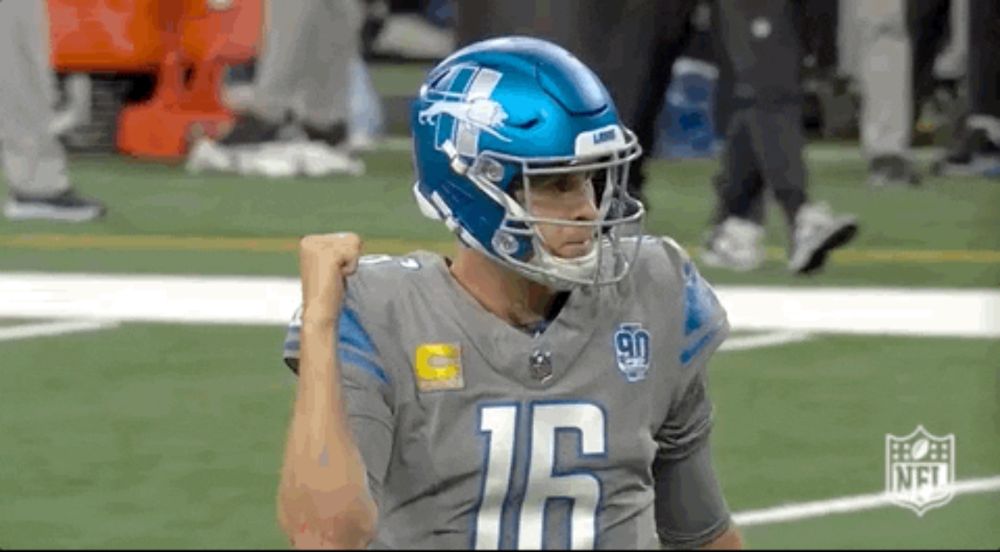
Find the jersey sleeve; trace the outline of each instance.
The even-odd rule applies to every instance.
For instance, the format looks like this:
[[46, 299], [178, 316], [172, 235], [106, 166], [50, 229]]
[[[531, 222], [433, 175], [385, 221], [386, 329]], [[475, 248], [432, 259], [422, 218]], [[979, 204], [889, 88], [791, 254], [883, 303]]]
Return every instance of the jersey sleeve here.
[[730, 328], [726, 312], [711, 286], [701, 275], [694, 263], [681, 248], [668, 239], [666, 244], [680, 293], [680, 300], [674, 303], [680, 335], [675, 365], [679, 371], [667, 416], [656, 435], [658, 451], [654, 467], [656, 483], [656, 513], [658, 532], [661, 540], [665, 545], [686, 548], [698, 547], [715, 539], [731, 524], [731, 517], [712, 465], [709, 439], [713, 418], [713, 409], [709, 394], [708, 362], [729, 334]]
[[679, 317], [680, 333], [676, 362], [679, 374], [668, 414], [656, 436], [659, 446], [658, 456], [667, 459], [679, 459], [689, 454], [708, 438], [712, 420], [712, 406], [708, 391], [708, 362], [714, 353], [728, 336], [730, 329], [727, 315], [710, 284], [702, 277], [693, 262], [679, 246], [669, 242], [673, 264], [677, 268], [681, 299], [675, 308], [675, 316]]
[[[359, 312], [357, 301], [349, 292], [338, 322], [339, 336], [337, 351], [341, 376], [342, 391], [350, 426], [368, 473], [369, 485], [376, 500], [383, 484], [391, 455], [394, 429], [394, 420], [392, 406], [392, 389], [389, 373], [385, 368], [375, 345]], [[301, 317], [301, 307], [289, 325], [284, 343], [283, 359], [286, 365], [297, 374], [299, 365]]]
[[713, 468], [710, 447], [704, 444], [687, 456], [677, 461], [659, 459], [654, 463], [653, 470], [655, 481], [655, 500], [654, 509], [658, 536], [662, 544], [671, 548], [690, 549], [700, 548], [716, 539], [732, 525], [732, 517]]

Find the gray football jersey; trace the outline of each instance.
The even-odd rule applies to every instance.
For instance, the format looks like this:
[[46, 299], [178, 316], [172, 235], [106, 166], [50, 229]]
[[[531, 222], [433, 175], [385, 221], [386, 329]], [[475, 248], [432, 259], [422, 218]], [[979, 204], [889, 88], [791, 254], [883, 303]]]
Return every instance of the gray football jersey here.
[[[348, 412], [380, 514], [374, 548], [659, 548], [661, 539], [681, 545], [697, 544], [728, 526], [729, 515], [722, 503], [706, 451], [712, 411], [706, 390], [706, 360], [729, 333], [727, 318], [712, 290], [680, 247], [668, 239], [645, 237], [632, 273], [618, 285], [577, 289], [545, 330], [533, 335], [509, 325], [480, 306], [451, 276], [444, 258], [422, 251], [403, 257], [365, 256], [356, 274], [350, 277], [340, 323], [338, 350]], [[285, 344], [285, 363], [296, 369], [299, 345], [298, 321], [292, 321]], [[654, 473], [654, 465], [683, 466], [664, 484]], [[654, 514], [654, 498], [664, 511]]]

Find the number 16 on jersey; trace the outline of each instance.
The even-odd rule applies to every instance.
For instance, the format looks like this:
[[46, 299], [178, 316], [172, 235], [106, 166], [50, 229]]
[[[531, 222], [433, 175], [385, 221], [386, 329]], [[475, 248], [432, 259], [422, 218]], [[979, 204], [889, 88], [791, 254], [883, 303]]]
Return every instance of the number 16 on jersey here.
[[[480, 406], [478, 431], [485, 444], [484, 472], [472, 543], [475, 549], [498, 549], [501, 543], [504, 510], [514, 508], [513, 518], [515, 542], [509, 545], [519, 548], [542, 549], [547, 532], [558, 531], [554, 538], [562, 540], [564, 545], [574, 549], [592, 549], [595, 543], [597, 526], [597, 513], [602, 497], [602, 482], [592, 471], [576, 469], [566, 470], [557, 465], [557, 434], [562, 431], [573, 432], [578, 440], [577, 449], [581, 458], [598, 460], [607, 456], [606, 417], [603, 409], [593, 403], [572, 401], [537, 401], [523, 406], [517, 403], [492, 404]], [[546, 507], [549, 500], [565, 500], [569, 502], [568, 527], [546, 527]], [[520, 481], [515, 481], [514, 462], [523, 446], [527, 449], [528, 468]], [[527, 414], [526, 432], [518, 431], [522, 410]], [[512, 496], [523, 496], [519, 504], [513, 503]]]

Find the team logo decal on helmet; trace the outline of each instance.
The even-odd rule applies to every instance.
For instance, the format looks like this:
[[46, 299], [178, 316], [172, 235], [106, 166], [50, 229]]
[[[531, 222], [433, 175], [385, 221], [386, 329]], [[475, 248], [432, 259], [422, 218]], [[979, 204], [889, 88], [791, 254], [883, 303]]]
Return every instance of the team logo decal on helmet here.
[[[478, 153], [478, 144], [479, 132], [486, 132], [503, 141], [510, 142], [510, 138], [504, 137], [497, 129], [502, 127], [508, 116], [501, 104], [488, 98], [502, 77], [499, 72], [488, 69], [471, 66], [459, 67], [450, 72], [447, 85], [451, 87], [455, 96], [439, 99], [418, 113], [418, 123], [423, 124], [436, 124], [437, 148], [442, 146], [445, 139], [449, 139], [456, 145], [458, 153], [463, 155], [474, 156]], [[451, 116], [450, 121], [441, 115]]]

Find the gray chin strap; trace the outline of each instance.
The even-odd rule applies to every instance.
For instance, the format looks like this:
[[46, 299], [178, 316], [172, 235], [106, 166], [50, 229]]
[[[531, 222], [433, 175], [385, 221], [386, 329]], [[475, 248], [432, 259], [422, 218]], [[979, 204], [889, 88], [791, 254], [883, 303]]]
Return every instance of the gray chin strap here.
[[564, 258], [553, 254], [546, 249], [538, 238], [533, 240], [535, 254], [528, 261], [520, 261], [510, 258], [501, 258], [505, 265], [531, 280], [541, 283], [551, 288], [561, 291], [568, 291], [574, 288], [596, 283], [601, 259], [601, 247], [598, 240], [594, 240], [594, 244], [586, 254], [575, 258]]
[[601, 253], [600, 248], [600, 240], [594, 239], [589, 252], [581, 256], [572, 258], [565, 258], [554, 255], [547, 250], [539, 239], [535, 239], [534, 244], [536, 255], [528, 262], [544, 270], [548, 268], [550, 272], [563, 275], [567, 278], [568, 284], [572, 286], [569, 282], [595, 280], [599, 269]]

